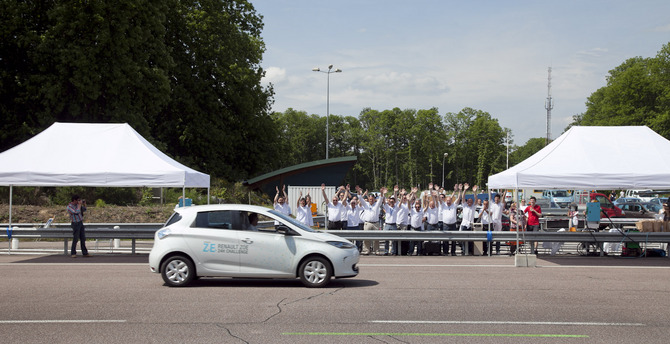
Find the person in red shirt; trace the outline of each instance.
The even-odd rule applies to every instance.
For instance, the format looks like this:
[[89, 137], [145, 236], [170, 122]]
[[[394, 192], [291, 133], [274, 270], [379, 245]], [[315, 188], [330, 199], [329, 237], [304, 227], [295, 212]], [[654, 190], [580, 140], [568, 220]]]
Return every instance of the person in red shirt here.
[[[529, 206], [523, 212], [527, 214], [528, 219], [527, 222], [527, 231], [539, 231], [540, 225], [539, 219], [542, 215], [541, 207], [536, 204], [536, 197], [531, 197], [529, 201]], [[537, 254], [537, 242], [532, 242], [531, 244], [533, 248], [534, 253]]]

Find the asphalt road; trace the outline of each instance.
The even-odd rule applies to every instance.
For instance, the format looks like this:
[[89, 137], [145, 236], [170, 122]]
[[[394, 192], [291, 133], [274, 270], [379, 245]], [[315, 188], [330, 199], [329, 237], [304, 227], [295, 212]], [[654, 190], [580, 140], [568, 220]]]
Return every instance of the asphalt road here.
[[606, 257], [572, 257], [540, 258], [536, 268], [516, 268], [511, 257], [362, 257], [360, 276], [350, 279], [335, 280], [325, 289], [306, 289], [297, 281], [222, 279], [201, 279], [188, 288], [165, 287], [160, 276], [149, 272], [146, 255], [106, 255], [73, 259], [66, 256], [1, 255], [0, 343], [336, 343], [659, 343], [667, 343], [670, 337], [670, 258], [629, 259]]

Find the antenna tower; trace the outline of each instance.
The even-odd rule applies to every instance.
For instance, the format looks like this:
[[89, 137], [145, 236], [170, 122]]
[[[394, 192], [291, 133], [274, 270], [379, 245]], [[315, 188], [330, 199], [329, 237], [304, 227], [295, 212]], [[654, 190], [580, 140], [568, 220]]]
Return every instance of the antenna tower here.
[[545, 104], [545, 109], [547, 110], [546, 127], [546, 140], [545, 145], [548, 145], [551, 140], [551, 111], [554, 107], [553, 100], [551, 94], [551, 72], [552, 68], [548, 66], [548, 95]]

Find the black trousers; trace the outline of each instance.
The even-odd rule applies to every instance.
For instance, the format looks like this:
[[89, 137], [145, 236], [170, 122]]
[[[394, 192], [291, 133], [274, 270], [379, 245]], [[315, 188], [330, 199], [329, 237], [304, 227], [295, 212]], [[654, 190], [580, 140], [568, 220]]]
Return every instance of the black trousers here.
[[81, 250], [83, 255], [87, 255], [88, 251], [85, 245], [86, 238], [85, 233], [85, 227], [82, 222], [71, 222], [71, 226], [73, 230], [73, 239], [71, 249], [71, 255], [76, 255], [76, 246], [78, 241], [80, 241]]

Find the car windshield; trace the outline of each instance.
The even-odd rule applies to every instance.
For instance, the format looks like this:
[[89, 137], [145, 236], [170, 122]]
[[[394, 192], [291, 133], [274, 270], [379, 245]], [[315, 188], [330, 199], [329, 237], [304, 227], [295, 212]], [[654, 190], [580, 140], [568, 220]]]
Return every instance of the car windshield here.
[[269, 212], [278, 217], [282, 219], [283, 221], [288, 222], [296, 226], [305, 231], [311, 232], [315, 232], [316, 231], [293, 218], [289, 216], [275, 210], [270, 210]]
[[554, 191], [553, 195], [555, 196], [553, 197], [568, 197], [570, 196], [567, 191], [561, 190], [559, 191]]

